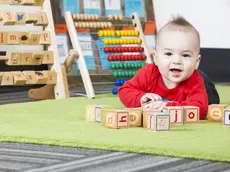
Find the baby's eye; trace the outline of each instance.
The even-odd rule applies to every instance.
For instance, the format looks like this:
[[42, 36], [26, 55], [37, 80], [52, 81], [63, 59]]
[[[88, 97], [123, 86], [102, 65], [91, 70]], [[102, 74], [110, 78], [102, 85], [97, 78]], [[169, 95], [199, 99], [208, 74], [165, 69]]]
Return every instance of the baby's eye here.
[[170, 52], [166, 52], [165, 55], [170, 56], [174, 55]]
[[184, 54], [181, 56], [186, 57], [192, 57], [188, 54]]

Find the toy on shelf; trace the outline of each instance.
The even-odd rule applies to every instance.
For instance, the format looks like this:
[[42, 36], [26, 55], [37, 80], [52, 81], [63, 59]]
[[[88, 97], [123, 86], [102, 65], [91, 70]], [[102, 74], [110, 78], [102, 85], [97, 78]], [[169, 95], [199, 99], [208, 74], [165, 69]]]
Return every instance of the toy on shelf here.
[[[65, 19], [72, 44], [73, 48], [79, 55], [77, 62], [81, 75], [82, 79], [88, 98], [92, 98], [95, 97], [95, 93], [88, 68], [87, 67], [83, 52], [84, 48], [80, 44], [85, 41], [80, 41], [78, 34], [78, 30], [82, 30], [90, 35], [98, 36], [98, 40], [89, 41], [87, 42], [99, 44], [96, 46], [100, 48], [91, 48], [92, 51], [99, 50], [95, 57], [96, 65], [96, 71], [103, 71], [103, 64], [107, 65], [105, 70], [108, 70], [109, 66], [110, 66], [111, 76], [115, 79], [114, 84], [116, 87], [112, 88], [111, 90], [113, 94], [117, 94], [118, 90], [117, 89], [118, 87], [123, 85], [126, 81], [135, 75], [137, 70], [147, 63], [152, 63], [152, 60], [148, 51], [143, 32], [141, 23], [139, 17], [137, 13], [133, 13], [131, 17], [124, 17], [121, 15], [116, 15], [100, 16], [96, 14], [72, 14], [68, 10], [65, 14]], [[129, 29], [124, 30], [120, 27], [127, 26], [128, 21], [129, 22], [132, 27]], [[125, 25], [123, 21], [127, 21]], [[107, 76], [110, 72], [106, 72]], [[106, 64], [109, 62], [109, 65]]]
[[7, 46], [14, 45], [21, 46], [38, 45], [42, 46], [44, 50], [40, 51], [39, 50], [29, 51], [24, 50], [22, 51], [16, 50], [12, 48], [12, 50], [7, 49], [5, 55], [0, 56], [0, 60], [5, 61], [5, 64], [11, 66], [27, 66], [48, 65], [49, 70], [35, 71], [30, 70], [18, 71], [9, 71], [0, 73], [0, 81], [1, 85], [25, 85], [44, 84], [45, 86], [38, 88], [29, 90], [29, 98], [34, 99], [53, 99], [68, 98], [69, 96], [68, 83], [67, 85], [66, 73], [64, 67], [60, 65], [55, 32], [54, 27], [53, 18], [51, 8], [50, 0], [23, 0], [19, 1], [11, 0], [1, 0], [0, 5], [4, 4], [8, 4], [11, 6], [21, 5], [34, 6], [40, 6], [40, 12], [16, 12], [9, 10], [0, 11], [0, 21], [3, 25], [3, 28], [6, 24], [8, 28], [9, 27], [19, 25], [22, 27], [26, 26], [28, 24], [33, 25], [33, 27], [42, 26], [43, 29], [39, 31], [31, 31], [27, 30], [23, 31], [0, 31], [0, 44], [9, 45]]

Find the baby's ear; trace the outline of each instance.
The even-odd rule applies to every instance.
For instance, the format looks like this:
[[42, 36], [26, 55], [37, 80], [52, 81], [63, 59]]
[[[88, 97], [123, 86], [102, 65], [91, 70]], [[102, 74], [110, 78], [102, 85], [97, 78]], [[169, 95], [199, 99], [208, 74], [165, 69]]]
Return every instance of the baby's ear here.
[[154, 48], [150, 48], [152, 49], [149, 49], [149, 52], [151, 57], [154, 61], [154, 62], [157, 66], [157, 64], [156, 60], [157, 62], [156, 57], [156, 50]]
[[196, 61], [196, 64], [195, 69], [198, 69], [200, 63], [201, 57], [201, 55], [198, 55], [198, 57]]

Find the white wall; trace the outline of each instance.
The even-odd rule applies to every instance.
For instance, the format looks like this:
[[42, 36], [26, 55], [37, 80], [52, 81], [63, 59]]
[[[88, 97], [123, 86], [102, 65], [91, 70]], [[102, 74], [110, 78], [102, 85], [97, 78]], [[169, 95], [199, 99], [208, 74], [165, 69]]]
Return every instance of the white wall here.
[[182, 15], [197, 28], [200, 33], [201, 39], [201, 48], [226, 48], [230, 49], [230, 0], [153, 0], [153, 6], [155, 15], [157, 31], [172, 18], [170, 16], [178, 14]]

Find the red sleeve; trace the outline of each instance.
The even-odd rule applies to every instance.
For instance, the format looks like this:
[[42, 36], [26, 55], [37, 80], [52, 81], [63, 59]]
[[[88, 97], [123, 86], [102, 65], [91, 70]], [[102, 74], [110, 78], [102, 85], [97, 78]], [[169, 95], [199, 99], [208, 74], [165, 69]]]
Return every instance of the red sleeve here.
[[198, 106], [200, 109], [200, 120], [204, 120], [206, 118], [208, 106], [208, 98], [204, 83], [203, 78], [197, 73], [195, 77], [191, 78], [191, 80], [185, 84], [187, 85], [186, 92], [187, 92], [186, 94], [187, 96], [185, 101], [177, 102], [171, 102], [167, 103], [167, 106]]
[[118, 93], [120, 100], [125, 106], [129, 108], [140, 107], [140, 100], [141, 98], [146, 92], [152, 71], [156, 67], [152, 64], [148, 64], [148, 65], [143, 66], [136, 74], [133, 78], [127, 81], [124, 85], [119, 88]]

